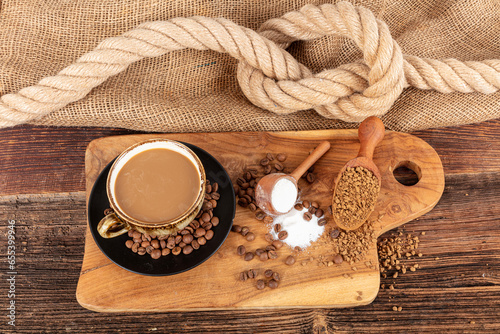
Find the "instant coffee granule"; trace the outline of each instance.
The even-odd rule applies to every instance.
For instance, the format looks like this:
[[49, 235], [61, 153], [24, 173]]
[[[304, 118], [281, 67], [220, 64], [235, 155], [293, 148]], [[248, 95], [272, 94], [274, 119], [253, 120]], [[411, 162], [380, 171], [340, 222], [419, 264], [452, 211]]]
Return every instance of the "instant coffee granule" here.
[[379, 180], [371, 171], [363, 167], [359, 166], [357, 168], [349, 167], [342, 173], [335, 190], [335, 196], [333, 200], [333, 213], [335, 220], [345, 227], [354, 226], [361, 221], [365, 221], [373, 210], [380, 191]]

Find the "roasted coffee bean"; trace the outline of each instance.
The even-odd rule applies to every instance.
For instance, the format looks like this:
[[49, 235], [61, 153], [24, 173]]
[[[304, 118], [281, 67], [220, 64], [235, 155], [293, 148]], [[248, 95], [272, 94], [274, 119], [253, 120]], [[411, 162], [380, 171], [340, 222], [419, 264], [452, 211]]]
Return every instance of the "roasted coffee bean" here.
[[283, 240], [287, 238], [288, 236], [288, 232], [283, 230], [278, 233], [278, 238], [279, 240]]
[[132, 236], [134, 239], [138, 239], [142, 237], [142, 234], [140, 232], [136, 231], [134, 231]]
[[252, 176], [250, 172], [248, 171], [246, 172], [245, 172], [243, 176], [246, 180], [246, 181], [250, 181], [252, 178]]
[[195, 219], [199, 219], [203, 213], [203, 212], [201, 209], [196, 216]]
[[211, 195], [212, 199], [218, 201], [220, 198], [220, 194], [216, 192], [213, 192]]
[[256, 288], [259, 290], [263, 290], [265, 287], [265, 282], [262, 280], [258, 280], [256, 283]]
[[267, 252], [269, 259], [276, 259], [278, 256], [277, 252], [272, 250], [271, 250]]
[[187, 229], [184, 229], [179, 232], [181, 236], [182, 235], [183, 236], [187, 234], [191, 234], [190, 233]]
[[209, 202], [212, 204], [212, 208], [216, 208], [217, 206], [217, 201], [213, 199], [212, 198]]
[[133, 244], [131, 248], [134, 253], [137, 253], [138, 251], [139, 246], [140, 248], [140, 243], [136, 242], [134, 243]]
[[317, 209], [317, 211], [315, 213], [316, 217], [320, 218], [324, 215], [324, 211], [321, 209]]
[[247, 200], [248, 204], [251, 204], [253, 200], [249, 195], [246, 194], [242, 197], [245, 198]]
[[150, 244], [151, 244], [152, 247], [156, 249], [160, 248], [160, 243], [157, 239], [153, 239], [155, 240], [152, 240]]
[[241, 187], [242, 184], [246, 182], [246, 180], [242, 177], [238, 177], [236, 181], [237, 184], [239, 184], [237, 185]]
[[237, 253], [239, 256], [243, 256], [246, 252], [246, 249], [244, 245], [241, 245], [237, 247]]
[[139, 243], [139, 244], [143, 242], [142, 239], [143, 238], [138, 237], [140, 238], [133, 238], [134, 243]]
[[106, 216], [112, 213], [114, 213], [114, 210], [112, 208], [108, 208], [104, 210], [104, 215]]
[[250, 190], [254, 190], [252, 189], [255, 188], [257, 184], [258, 183], [254, 180], [252, 180], [249, 182], [250, 188], [246, 189], [247, 193], [248, 194], [253, 197], [254, 195], [255, 194], [250, 195], [248, 192]]
[[208, 213], [210, 214], [210, 218], [213, 218], [214, 214], [213, 215], [213, 210], [210, 210]]
[[261, 166], [268, 166], [270, 162], [269, 159], [265, 158], [261, 160], [260, 163]]
[[192, 253], [193, 249], [194, 248], [190, 245], [186, 245], [182, 250], [183, 254], [187, 255], [191, 253]]
[[310, 212], [312, 216], [313, 215], [316, 213], [317, 210], [318, 209], [312, 206], [310, 206], [310, 208], [308, 210], [309, 214]]
[[186, 231], [188, 231], [189, 234], [191, 234], [195, 231], [194, 230], [192, 226], [188, 226], [183, 229]]
[[191, 246], [194, 247], [192, 248], [196, 250], [200, 248], [200, 245], [197, 240], [193, 240], [191, 243]]
[[233, 224], [233, 225], [231, 229], [233, 232], [240, 233], [242, 228], [240, 225]]
[[259, 255], [259, 259], [262, 261], [267, 261], [269, 259], [268, 252], [264, 251], [266, 252], [264, 252]]
[[182, 240], [182, 236], [181, 235], [177, 235], [176, 237], [175, 235], [175, 244], [179, 244]]
[[255, 254], [258, 256], [259, 256], [266, 251], [260, 248], [259, 248], [255, 250]]
[[316, 180], [316, 178], [315, 174], [314, 174], [310, 172], [309, 172], [306, 177], [307, 182], [312, 183]]
[[244, 196], [246, 193], [246, 189], [250, 187], [249, 183], [247, 182], [243, 183], [240, 187], [241, 187], [241, 189], [245, 191]]
[[294, 249], [294, 251], [299, 252], [303, 251], [302, 250], [301, 247], [297, 246], [295, 246]]
[[341, 255], [340, 254], [336, 254], [333, 258], [333, 262], [336, 264], [341, 264], [343, 261], [343, 259]]
[[271, 279], [268, 283], [269, 288], [274, 289], [278, 287], [278, 282], [272, 279], [272, 281]]
[[285, 264], [289, 265], [293, 265], [294, 264], [296, 260], [294, 259], [296, 258], [291, 255], [290, 255], [286, 258], [285, 263]]
[[208, 222], [210, 221], [210, 217], [209, 213], [205, 212], [201, 217], [201, 220], [204, 222]]
[[207, 222], [203, 224], [202, 227], [203, 228], [206, 230], [208, 230], [212, 229], [212, 225], [213, 226], [211, 222]]
[[213, 209], [212, 203], [210, 201], [206, 201], [206, 199], [203, 203], [202, 208], [203, 211], [208, 211], [212, 209]]
[[284, 167], [283, 164], [278, 162], [279, 163], [275, 163], [274, 166], [274, 168], [278, 171], [283, 171]]
[[171, 236], [167, 239], [167, 248], [172, 249], [174, 248], [176, 243], [175, 242], [175, 237]]
[[277, 233], [281, 231], [282, 227], [282, 225], [278, 223], [274, 225], [274, 231]]
[[255, 234], [253, 232], [249, 232], [245, 237], [247, 241], [251, 241], [255, 240]]
[[279, 162], [283, 162], [285, 161], [287, 157], [286, 154], [282, 153], [278, 153], [276, 157]]
[[327, 221], [325, 218], [322, 218], [318, 220], [318, 224], [319, 226], [323, 226], [326, 225]]
[[310, 202], [306, 200], [302, 202], [303, 207], [307, 209], [309, 209], [310, 205]]
[[204, 197], [205, 200], [211, 200], [212, 198], [213, 197], [209, 194], [205, 194]]
[[318, 203], [314, 201], [312, 203], [311, 201], [311, 206], [317, 209], [319, 208], [319, 203]]
[[142, 247], [139, 247], [137, 251], [137, 254], [141, 255], [141, 256], [146, 254], [146, 248]]
[[272, 243], [274, 239], [273, 240], [273, 236], [269, 233], [266, 233], [264, 236], [265, 240], [269, 243]]
[[148, 254], [152, 254], [150, 253], [154, 250], [154, 246], [153, 248], [151, 245], [146, 247], [146, 251]]
[[264, 276], [267, 278], [271, 278], [273, 274], [273, 271], [271, 269], [267, 269], [264, 273]]
[[254, 212], [258, 209], [257, 208], [256, 204], [252, 203], [251, 202], [248, 206], [249, 209], [253, 212]]
[[330, 237], [333, 239], [339, 238], [337, 237], [340, 235], [340, 231], [338, 229], [334, 229], [330, 232]]
[[249, 261], [253, 259], [254, 257], [254, 253], [250, 252], [247, 252], [244, 256], [244, 260], [247, 261]]
[[162, 253], [163, 252], [159, 249], [154, 249], [150, 254], [151, 258], [155, 259], [159, 259], [161, 257]]
[[247, 272], [245, 271], [243, 272], [241, 272], [239, 276], [239, 280], [242, 281], [246, 281], [248, 278]]
[[182, 241], [177, 245], [182, 248], [186, 246], [186, 243]]
[[244, 198], [240, 198], [238, 201], [238, 205], [244, 208], [246, 208], [248, 205], [248, 201]]
[[194, 233], [194, 236], [198, 238], [199, 237], [205, 236], [206, 232], [206, 230], [200, 227], [201, 228], [197, 228]]
[[264, 174], [268, 175], [269, 174], [272, 172], [272, 167], [269, 165], [268, 165], [264, 167]]
[[303, 216], [304, 220], [309, 221], [312, 219], [312, 214], [309, 212], [305, 212]]
[[172, 251], [171, 251], [173, 255], [178, 255], [180, 254], [182, 250], [181, 247], [177, 246], [173, 248]]
[[209, 231], [206, 231], [206, 233], [204, 237], [207, 239], [205, 240], [211, 240], [213, 238], [214, 234], [215, 233], [211, 230], [207, 230]]
[[171, 249], [165, 248], [163, 250], [162, 248], [161, 254], [162, 256], [166, 256], [170, 254], [171, 251], [169, 250]]
[[150, 244], [150, 242], [148, 241], [144, 241], [140, 244], [142, 245], [140, 246], [145, 248], [149, 246]]
[[201, 226], [201, 225], [200, 221], [196, 220], [195, 220], [191, 223], [194, 230], [195, 230]]
[[272, 251], [270, 250], [275, 251], [276, 251], [276, 247], [272, 245], [267, 245], [265, 249], [267, 251]]
[[243, 226], [240, 233], [241, 233], [242, 236], [246, 236], [250, 231], [248, 227], [247, 226]]
[[276, 282], [279, 282], [281, 280], [280, 276], [278, 272], [273, 272], [272, 277]]
[[[150, 235], [151, 239], [157, 239], [157, 236], [155, 235]], [[151, 241], [151, 240], [150, 239], [150, 241]]]
[[256, 277], [255, 272], [255, 271], [251, 269], [247, 271], [247, 275], [249, 279], [252, 279]]
[[263, 220], [266, 216], [266, 214], [262, 211], [257, 211], [255, 214], [255, 218], [258, 220]]
[[212, 186], [208, 184], [207, 186], [206, 184], [206, 193], [208, 194], [212, 192]]
[[162, 239], [162, 240], [159, 241], [160, 245], [160, 248], [165, 249], [167, 245], [166, 241]]
[[205, 237], [203, 236], [204, 237], [199, 237], [197, 240], [200, 246], [201, 245], [205, 245], [207, 241]]
[[219, 184], [215, 182], [212, 184], [212, 193], [218, 192], [219, 188]]
[[212, 226], [215, 227], [219, 224], [220, 221], [218, 217], [212, 217], [210, 223], [211, 221]]
[[132, 238], [133, 238], [134, 229], [133, 231], [132, 229], [128, 231], [128, 236]]
[[299, 203], [295, 204], [294, 208], [298, 211], [302, 211], [304, 207], [302, 204], [303, 203]]
[[146, 236], [145, 234], [141, 234], [142, 241], [149, 241]]
[[242, 198], [240, 197], [242, 197], [246, 194], [246, 190], [240, 189], [240, 191], [239, 189], [237, 193], [238, 197]]
[[264, 223], [269, 224], [273, 223], [273, 218], [270, 216], [265, 216], [263, 220]]
[[125, 244], [127, 248], [130, 248], [128, 249], [132, 248], [133, 244], [134, 244], [133, 240], [127, 240]]
[[272, 244], [276, 249], [280, 249], [283, 245], [283, 242], [280, 240], [274, 240], [273, 242], [272, 240]]
[[250, 188], [246, 189], [246, 194], [252, 198], [254, 197], [255, 193], [254, 189], [253, 188]]
[[182, 241], [186, 244], [190, 244], [193, 240], [194, 239], [193, 235], [189, 234], [185, 235], [184, 234]]
[[208, 178], [206, 181], [206, 185], [212, 184], [211, 183], [209, 179]]

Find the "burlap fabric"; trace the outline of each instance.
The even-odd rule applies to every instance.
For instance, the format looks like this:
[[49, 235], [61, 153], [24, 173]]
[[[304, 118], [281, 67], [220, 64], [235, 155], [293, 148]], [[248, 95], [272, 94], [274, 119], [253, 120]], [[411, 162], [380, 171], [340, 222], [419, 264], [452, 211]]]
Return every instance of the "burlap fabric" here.
[[[143, 59], [133, 64], [125, 71], [107, 80], [82, 99], [31, 123], [36, 124], [62, 126], [106, 126], [148, 131], [175, 132], [202, 132], [272, 130], [300, 130], [353, 127], [358, 125], [322, 117], [313, 110], [280, 115], [258, 108], [245, 98], [236, 80], [237, 60], [226, 54], [188, 49], [169, 53], [159, 57]], [[323, 1], [201, 1], [117, 1], [98, 0], [80, 1], [20, 0], [16, 1], [2, 1], [0, 12], [0, 95], [16, 92], [58, 72], [95, 47], [105, 38], [122, 34], [143, 22], [190, 16], [224, 17], [240, 25], [256, 30], [268, 19], [279, 17], [308, 3], [328, 3]], [[500, 58], [500, 2], [496, 0], [468, 1], [417, 0], [383, 1], [368, 0], [352, 2], [365, 6], [388, 25], [391, 33], [405, 54], [437, 59], [451, 58], [476, 61]], [[441, 93], [410, 88], [406, 88], [383, 119], [387, 127], [399, 131], [405, 131], [478, 122], [500, 117], [500, 92], [487, 95], [479, 93]], [[297, 60], [314, 72], [353, 62], [363, 57], [352, 40], [334, 36], [328, 36], [313, 41], [295, 42], [287, 49]]]

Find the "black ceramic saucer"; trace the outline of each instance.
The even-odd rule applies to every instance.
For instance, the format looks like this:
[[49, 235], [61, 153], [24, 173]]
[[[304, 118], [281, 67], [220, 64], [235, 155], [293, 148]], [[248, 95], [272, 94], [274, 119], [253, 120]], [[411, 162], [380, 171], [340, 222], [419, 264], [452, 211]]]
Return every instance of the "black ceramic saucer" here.
[[220, 163], [207, 152], [191, 144], [184, 143], [197, 155], [203, 164], [207, 179], [212, 183], [216, 181], [219, 185], [220, 200], [213, 212], [220, 220], [219, 225], [213, 228], [214, 237], [198, 249], [187, 255], [182, 254], [175, 256], [171, 253], [156, 260], [152, 259], [148, 254], [141, 256], [133, 252], [125, 246], [125, 241], [130, 238], [126, 234], [110, 239], [102, 238], [97, 231], [97, 225], [104, 216], [104, 210], [110, 207], [106, 192], [106, 182], [109, 171], [114, 160], [107, 165], [97, 178], [90, 194], [88, 205], [88, 220], [92, 235], [96, 243], [101, 250], [112, 262], [125, 269], [138, 274], [156, 276], [165, 276], [180, 273], [196, 267], [212, 256], [219, 248], [225, 240], [231, 229], [235, 213], [235, 196], [233, 186], [229, 176]]

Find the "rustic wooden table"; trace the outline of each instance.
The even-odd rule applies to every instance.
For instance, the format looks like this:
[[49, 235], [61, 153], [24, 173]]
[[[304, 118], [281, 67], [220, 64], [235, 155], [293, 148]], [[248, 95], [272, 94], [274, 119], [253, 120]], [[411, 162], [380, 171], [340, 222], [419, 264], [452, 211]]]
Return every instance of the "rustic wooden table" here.
[[[392, 279], [381, 279], [382, 284], [395, 284], [395, 290], [383, 289], [371, 305], [348, 309], [303, 309], [131, 314], [96, 313], [81, 307], [74, 296], [82, 262], [86, 224], [84, 157], [86, 147], [91, 140], [100, 137], [132, 133], [125, 130], [85, 128], [48, 128], [25, 126], [0, 130], [0, 267], [2, 278], [0, 282], [0, 332], [37, 333], [75, 332], [80, 333], [160, 333], [231, 332], [273, 333], [408, 332], [496, 332], [500, 332], [500, 165], [500, 119], [475, 125], [420, 131], [413, 134], [427, 141], [441, 156], [446, 178], [446, 187], [441, 200], [431, 212], [401, 227], [399, 231], [419, 233], [420, 237], [420, 269]], [[7, 249], [9, 228], [15, 226], [15, 267], [9, 268]], [[15, 301], [15, 327], [8, 325], [11, 300]], [[394, 312], [392, 306], [402, 306], [402, 311]]]

